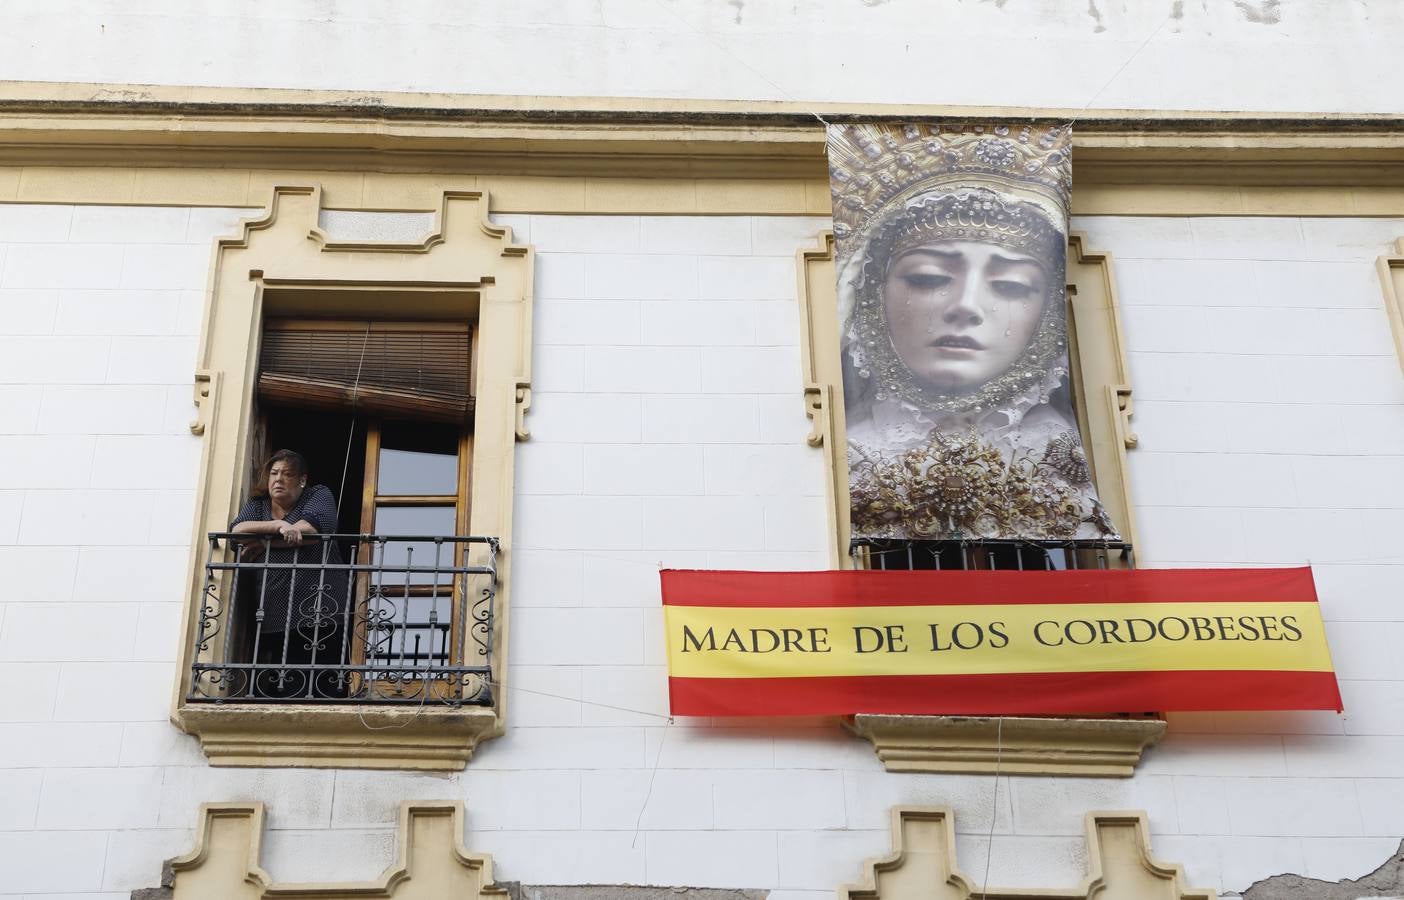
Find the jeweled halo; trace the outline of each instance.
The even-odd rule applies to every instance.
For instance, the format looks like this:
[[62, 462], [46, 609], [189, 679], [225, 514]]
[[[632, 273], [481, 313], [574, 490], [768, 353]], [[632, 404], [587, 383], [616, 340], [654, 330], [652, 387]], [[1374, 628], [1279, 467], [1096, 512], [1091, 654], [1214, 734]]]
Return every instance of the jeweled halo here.
[[1047, 124], [1018, 126], [997, 124], [934, 123], [923, 125], [858, 124], [829, 126], [827, 137], [836, 236], [842, 243], [868, 229], [913, 195], [955, 185], [982, 186], [1034, 202], [1046, 209], [1052, 222], [1065, 217], [1071, 185], [1071, 130], [1069, 126]]

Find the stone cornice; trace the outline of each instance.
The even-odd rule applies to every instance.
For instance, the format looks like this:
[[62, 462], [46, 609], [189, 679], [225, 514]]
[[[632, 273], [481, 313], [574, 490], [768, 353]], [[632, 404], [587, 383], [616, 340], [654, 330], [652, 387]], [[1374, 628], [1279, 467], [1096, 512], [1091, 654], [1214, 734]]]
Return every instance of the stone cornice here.
[[1120, 184], [1343, 186], [1404, 185], [1404, 115], [1263, 115], [1254, 113], [990, 108], [608, 98], [556, 98], [10, 82], [0, 86], [0, 165], [252, 166], [560, 176], [672, 176], [734, 178], [824, 178], [824, 142], [819, 119], [919, 119], [944, 117], [993, 119], [1076, 118], [1076, 178], [1079, 185]]

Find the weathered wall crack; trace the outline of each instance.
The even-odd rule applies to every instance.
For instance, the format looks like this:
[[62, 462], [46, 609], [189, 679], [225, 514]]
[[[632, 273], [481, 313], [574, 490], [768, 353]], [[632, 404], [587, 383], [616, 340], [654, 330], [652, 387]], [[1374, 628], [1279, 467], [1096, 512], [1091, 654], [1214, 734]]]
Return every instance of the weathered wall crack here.
[[1399, 848], [1376, 870], [1358, 879], [1346, 879], [1336, 882], [1327, 882], [1293, 874], [1276, 875], [1255, 883], [1242, 893], [1242, 900], [1368, 900], [1386, 900], [1404, 896], [1404, 840]]

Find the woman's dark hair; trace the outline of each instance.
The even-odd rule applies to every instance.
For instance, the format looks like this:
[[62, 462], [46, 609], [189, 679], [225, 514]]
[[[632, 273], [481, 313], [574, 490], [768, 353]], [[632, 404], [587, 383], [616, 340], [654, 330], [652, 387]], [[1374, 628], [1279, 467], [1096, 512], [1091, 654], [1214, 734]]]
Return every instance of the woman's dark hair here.
[[295, 475], [304, 476], [308, 475], [308, 464], [306, 458], [296, 451], [288, 449], [280, 449], [271, 455], [259, 469], [257, 482], [253, 488], [252, 495], [256, 497], [263, 497], [268, 495], [268, 479], [269, 473], [274, 465], [279, 462], [284, 462], [292, 469]]

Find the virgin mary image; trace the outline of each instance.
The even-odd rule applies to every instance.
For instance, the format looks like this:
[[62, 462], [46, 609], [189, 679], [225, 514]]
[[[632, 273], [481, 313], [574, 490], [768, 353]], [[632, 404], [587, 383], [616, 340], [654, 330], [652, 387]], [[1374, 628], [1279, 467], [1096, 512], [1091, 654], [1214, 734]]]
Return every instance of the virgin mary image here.
[[1097, 497], [1073, 406], [1067, 346], [1066, 299], [1067, 202], [1070, 185], [1070, 134], [1058, 126], [950, 125], [842, 125], [829, 128], [829, 150], [833, 191], [852, 530], [856, 539], [941, 539], [1118, 540], [1117, 532]]

